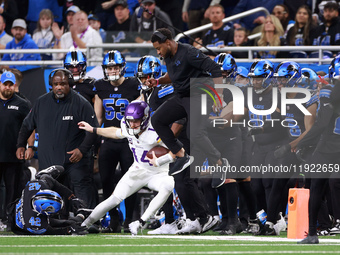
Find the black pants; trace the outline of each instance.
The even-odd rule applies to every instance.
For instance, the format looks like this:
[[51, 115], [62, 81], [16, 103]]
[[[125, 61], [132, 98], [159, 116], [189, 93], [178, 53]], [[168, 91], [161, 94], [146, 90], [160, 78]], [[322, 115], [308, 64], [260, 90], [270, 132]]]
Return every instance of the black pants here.
[[8, 204], [12, 202], [16, 199], [20, 197], [23, 188], [24, 188], [21, 184], [21, 176], [23, 172], [23, 164], [19, 162], [1, 162], [0, 165], [0, 181], [2, 177], [3, 178], [5, 186], [5, 190], [6, 192], [4, 208], [6, 208]]
[[[310, 193], [309, 206], [309, 235], [316, 235], [317, 225], [317, 219], [323, 199], [326, 193], [328, 185], [329, 179], [325, 178], [312, 178], [311, 181]], [[312, 158], [308, 164], [340, 164], [339, 152], [333, 153], [324, 153], [317, 151], [315, 151]], [[334, 175], [329, 174], [329, 177], [332, 177]], [[340, 176], [337, 172], [336, 177]], [[335, 195], [338, 196], [338, 194]]]
[[190, 178], [190, 169], [186, 168], [185, 170], [178, 174], [174, 175], [175, 183], [175, 189], [179, 197], [186, 214], [187, 218], [193, 220], [197, 217], [203, 218], [208, 215], [208, 209], [207, 204], [201, 191], [198, 187], [198, 180], [196, 179]]
[[[188, 122], [188, 126], [187, 133], [190, 129], [190, 134], [188, 134], [192, 146], [197, 148], [203, 152], [212, 164], [215, 164], [221, 157], [220, 153], [213, 145], [207, 136], [206, 127], [206, 122], [208, 118], [208, 115], [202, 115], [200, 106], [201, 102], [201, 97], [199, 95], [191, 97], [184, 97], [182, 98], [175, 96], [169, 99], [158, 108], [151, 119], [152, 125], [162, 140], [171, 151], [171, 152], [175, 154], [182, 149], [182, 145], [175, 137], [169, 126], [177, 120], [187, 117]], [[198, 107], [189, 107], [194, 105]]]
[[[287, 191], [286, 186], [290, 179], [289, 176], [283, 176], [282, 173], [278, 173], [274, 179], [272, 185], [271, 191], [269, 197], [267, 211], [267, 221], [271, 222], [275, 224], [279, 213], [281, 208], [280, 207], [282, 199], [282, 197], [285, 197], [285, 203], [287, 203], [288, 199], [288, 195]], [[290, 153], [282, 159], [280, 160], [281, 164], [285, 166], [296, 165], [296, 166], [300, 165], [300, 162], [296, 157], [295, 153]]]
[[64, 164], [65, 173], [59, 180], [71, 189], [77, 197], [85, 201], [88, 207], [89, 208], [93, 208], [96, 206], [97, 198], [97, 191], [94, 184], [93, 173], [93, 168], [90, 167], [90, 155], [88, 152], [79, 162], [75, 163], [70, 163]]

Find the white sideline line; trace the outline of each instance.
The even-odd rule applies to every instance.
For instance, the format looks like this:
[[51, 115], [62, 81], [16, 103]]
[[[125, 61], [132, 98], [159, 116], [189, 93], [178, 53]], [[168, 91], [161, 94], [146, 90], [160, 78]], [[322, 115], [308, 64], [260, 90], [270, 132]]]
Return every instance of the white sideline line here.
[[[221, 244], [192, 244], [188, 243], [184, 244], [176, 244], [172, 243], [170, 244], [93, 244], [85, 245], [87, 244], [81, 245], [76, 244], [58, 245], [0, 245], [0, 248], [42, 248], [46, 247], [50, 248], [71, 247], [171, 247], [189, 247], [187, 246], [196, 247], [219, 247], [246, 246], [259, 246], [257, 247], [266, 246], [288, 246], [290, 247], [295, 246], [299, 246], [301, 247], [300, 245], [296, 244], [289, 244], [291, 243], [283, 244], [282, 243], [276, 244]], [[325, 244], [318, 244], [318, 246], [330, 246], [328, 245], [336, 246], [340, 246], [340, 244], [327, 244], [323, 243]], [[315, 244], [311, 245], [307, 245], [307, 246], [315, 246]], [[303, 245], [302, 247], [305, 247], [306, 245]]]
[[[249, 236], [205, 236], [199, 235], [195, 236], [175, 235], [139, 235], [135, 236], [105, 236], [107, 239], [124, 238], [128, 237], [129, 238], [154, 239], [178, 239], [185, 240], [183, 239], [190, 240], [204, 240], [225, 241], [252, 241], [275, 242], [296, 242], [302, 240], [300, 239], [291, 239], [280, 237], [271, 237]], [[340, 239], [327, 239], [319, 238], [319, 242], [322, 243], [339, 243], [340, 245]]]

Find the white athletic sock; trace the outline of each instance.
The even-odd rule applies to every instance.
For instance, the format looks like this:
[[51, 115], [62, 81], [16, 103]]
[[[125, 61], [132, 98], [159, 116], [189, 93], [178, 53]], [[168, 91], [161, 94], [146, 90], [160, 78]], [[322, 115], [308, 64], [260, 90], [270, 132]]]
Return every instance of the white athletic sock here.
[[144, 213], [141, 217], [141, 218], [143, 221], [147, 221], [151, 216], [155, 214], [158, 209], [162, 207], [172, 192], [166, 189], [161, 189], [155, 197], [150, 202], [148, 207]]
[[109, 211], [118, 205], [118, 204], [122, 201], [113, 195], [111, 195], [111, 196], [96, 206], [90, 215], [81, 225], [81, 226], [85, 226], [89, 227], [90, 226], [97, 221], [102, 217]]

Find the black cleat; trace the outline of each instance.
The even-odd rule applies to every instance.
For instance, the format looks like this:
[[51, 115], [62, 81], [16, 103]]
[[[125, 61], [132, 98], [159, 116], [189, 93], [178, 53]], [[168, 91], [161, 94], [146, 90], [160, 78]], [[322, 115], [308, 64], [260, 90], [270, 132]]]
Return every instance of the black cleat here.
[[[225, 183], [226, 177], [226, 169], [229, 165], [228, 160], [226, 158], [222, 158], [222, 166], [223, 168], [222, 171], [217, 171], [212, 174], [212, 180], [211, 184], [212, 188], [217, 188], [221, 186]], [[225, 171], [223, 171], [224, 168]]]
[[214, 216], [208, 215], [206, 218], [202, 219], [200, 219], [200, 223], [202, 227], [201, 233], [203, 233], [209, 230], [215, 226], [218, 222], [218, 220], [213, 217]]
[[227, 221], [223, 220], [215, 226], [213, 230], [215, 232], [219, 232], [227, 229]]
[[59, 165], [55, 165], [51, 166], [38, 172], [35, 177], [36, 179], [40, 179], [42, 175], [46, 174], [51, 176], [52, 178], [56, 179], [65, 171], [63, 166]]
[[169, 175], [172, 176], [177, 174], [181, 172], [194, 162], [194, 157], [187, 154], [186, 153], [184, 157], [176, 157], [176, 160], [172, 166], [169, 170]]
[[271, 236], [276, 235], [275, 229], [270, 227], [268, 224], [265, 224], [261, 229], [260, 227], [260, 231], [254, 234], [257, 236]]
[[307, 237], [302, 240], [296, 243], [299, 244], [318, 244], [319, 242], [318, 236], [317, 235], [313, 235], [313, 236], [308, 235]]

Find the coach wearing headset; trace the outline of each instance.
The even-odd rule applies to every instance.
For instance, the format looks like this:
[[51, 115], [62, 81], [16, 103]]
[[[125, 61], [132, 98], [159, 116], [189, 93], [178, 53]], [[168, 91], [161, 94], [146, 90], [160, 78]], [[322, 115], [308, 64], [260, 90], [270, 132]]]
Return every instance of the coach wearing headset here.
[[84, 120], [95, 126], [99, 126], [93, 109], [89, 102], [70, 88], [74, 83], [73, 76], [71, 72], [65, 69], [57, 69], [52, 71], [49, 77], [49, 82], [52, 87], [52, 91], [38, 98], [34, 106], [31, 111], [24, 120], [20, 130], [17, 145], [17, 150], [16, 154], [18, 159], [23, 159], [27, 139], [35, 128], [39, 131], [39, 168], [42, 169], [52, 165], [62, 165], [65, 169], [64, 178], [69, 181], [69, 184], [75, 195], [86, 202], [89, 208], [94, 208], [96, 199], [91, 169], [89, 167], [89, 151], [95, 139], [95, 135], [88, 134], [84, 131], [78, 128], [78, 122]]

